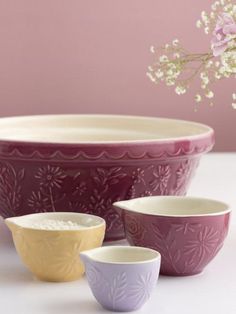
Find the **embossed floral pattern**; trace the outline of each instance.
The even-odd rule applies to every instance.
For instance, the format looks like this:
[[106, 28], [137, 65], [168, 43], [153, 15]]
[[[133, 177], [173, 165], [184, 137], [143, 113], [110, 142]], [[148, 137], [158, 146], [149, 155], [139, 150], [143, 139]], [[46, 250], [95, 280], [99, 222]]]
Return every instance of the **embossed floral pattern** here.
[[[39, 191], [32, 191], [30, 198], [28, 199], [28, 203], [29, 207], [34, 208], [35, 205], [35, 212], [52, 211], [56, 211], [56, 203], [64, 198], [64, 194], [57, 192], [62, 188], [63, 181], [66, 177], [65, 173], [60, 167], [56, 167], [48, 165], [38, 169], [37, 174], [36, 172], [35, 177], [39, 182]], [[42, 206], [40, 210], [40, 205]]]
[[167, 189], [168, 182], [171, 175], [170, 165], [158, 165], [153, 171], [153, 177], [154, 177], [153, 181], [151, 181], [150, 185], [154, 191], [158, 190], [160, 193], [162, 195], [166, 193]]
[[110, 272], [109, 267], [98, 265], [92, 261], [85, 262], [85, 272], [90, 286], [97, 300], [106, 308], [113, 310], [123, 311], [140, 308], [150, 296], [157, 282], [159, 271], [159, 266], [155, 263], [151, 265], [145, 270], [142, 268], [134, 273], [128, 268], [130, 270], [118, 270], [118, 268], [114, 268], [113, 273]]
[[116, 304], [125, 299], [126, 297], [127, 279], [127, 277], [126, 272], [123, 272], [116, 274], [112, 279], [110, 283], [108, 294], [108, 298], [111, 300], [112, 308], [114, 309], [116, 308]]
[[157, 273], [155, 272], [148, 272], [145, 274], [138, 274], [136, 282], [130, 287], [129, 292], [129, 296], [134, 299], [135, 299], [136, 304], [142, 304], [147, 300], [148, 300], [155, 285], [157, 280]]
[[189, 240], [185, 246], [184, 248], [184, 252], [185, 254], [190, 256], [189, 264], [193, 264], [196, 260], [199, 264], [205, 257], [205, 255], [213, 254], [217, 246], [219, 240], [219, 236], [218, 231], [213, 229], [214, 228], [208, 228], [206, 225], [204, 228], [200, 230], [197, 236], [197, 240]]
[[48, 165], [47, 166], [40, 168], [39, 168], [37, 173], [34, 177], [40, 180], [40, 185], [47, 188], [55, 188], [53, 187], [61, 188], [61, 187], [63, 180], [66, 176], [60, 167], [56, 167]]
[[187, 223], [173, 224], [172, 225], [176, 232], [182, 232], [184, 235], [188, 233], [189, 232], [196, 232], [201, 226], [201, 224], [197, 223], [193, 223], [185, 222]]
[[153, 223], [152, 225], [153, 229], [155, 235], [156, 247], [161, 254], [162, 258], [176, 273], [180, 273], [180, 271], [177, 266], [177, 264], [181, 257], [181, 252], [177, 245], [176, 239], [171, 237], [171, 233], [169, 231], [167, 235], [163, 234], [157, 224]]
[[[221, 222], [222, 226], [215, 229], [212, 225], [206, 225], [194, 220], [190, 221], [186, 220], [178, 223], [178, 217], [175, 222], [171, 222], [169, 217], [155, 219], [153, 216], [154, 223], [149, 219], [144, 218], [143, 221], [140, 215], [130, 214], [130, 231], [128, 231], [126, 219], [125, 222], [125, 227], [127, 238], [130, 243], [139, 246], [148, 247], [160, 252], [162, 257], [161, 265], [161, 272], [164, 274], [172, 274], [176, 275], [191, 274], [200, 272], [218, 252], [222, 246], [226, 234], [228, 229], [228, 223], [229, 215], [226, 217], [217, 217]], [[226, 218], [227, 224], [224, 223]]]
[[133, 215], [125, 214], [125, 230], [127, 238], [133, 239], [135, 244], [143, 239], [145, 235], [146, 231], [141, 223], [133, 217], [131, 216]]
[[40, 191], [34, 192], [36, 191], [32, 191], [32, 193], [29, 199], [28, 200], [28, 204], [31, 209], [35, 212], [41, 213], [39, 212], [45, 212], [50, 211], [50, 207], [47, 203], [47, 198], [42, 195]]
[[81, 243], [77, 242], [72, 245], [69, 245], [73, 247], [71, 248], [67, 252], [63, 252], [63, 254], [56, 256], [55, 257], [55, 261], [53, 267], [59, 272], [63, 273], [63, 276], [68, 277], [72, 276], [72, 274], [76, 272], [80, 273], [81, 271], [81, 265], [79, 253], [81, 249], [80, 248], [80, 244]]
[[[95, 214], [105, 218], [107, 225], [107, 229], [106, 233], [108, 237], [117, 239], [124, 237], [124, 229], [120, 218], [116, 211], [112, 208], [112, 203], [121, 199], [129, 199], [142, 196], [173, 194], [184, 194], [192, 173], [190, 170], [185, 182], [184, 179], [185, 172], [181, 169], [183, 161], [179, 160], [175, 162], [168, 163], [141, 165], [117, 166], [106, 166], [102, 164], [98, 167], [93, 165], [90, 167], [82, 165], [79, 169], [77, 165], [73, 164], [58, 166], [58, 163], [43, 161], [39, 163], [29, 171], [16, 167], [16, 170], [10, 163], [0, 162], [0, 206], [1, 212], [4, 217], [33, 212], [62, 211], [74, 211]], [[176, 190], [176, 178], [178, 177], [181, 184], [181, 188]], [[188, 164], [190, 168], [197, 164], [192, 162]]]
[[4, 217], [14, 216], [18, 214], [21, 205], [22, 197], [22, 190], [21, 183], [25, 176], [25, 169], [23, 168], [17, 172], [14, 168], [10, 163], [6, 162], [0, 162], [0, 201], [1, 215]]

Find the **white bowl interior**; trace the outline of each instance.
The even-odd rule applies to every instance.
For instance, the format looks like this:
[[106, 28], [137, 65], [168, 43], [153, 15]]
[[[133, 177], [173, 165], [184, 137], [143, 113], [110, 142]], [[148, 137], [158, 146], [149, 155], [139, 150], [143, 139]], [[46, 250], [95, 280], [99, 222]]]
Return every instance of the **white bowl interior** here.
[[[42, 226], [49, 221], [62, 221], [66, 223], [70, 222], [78, 224], [78, 226], [71, 227], [70, 230], [74, 230], [81, 229], [81, 227], [86, 228], [91, 228], [105, 224], [105, 220], [100, 217], [92, 215], [79, 213], [59, 212], [53, 212], [51, 213], [45, 213], [31, 214], [18, 217], [9, 218], [5, 219], [12, 222], [21, 227], [25, 228], [42, 229], [43, 231], [44, 227]], [[53, 231], [61, 230], [59, 226], [58, 229], [53, 229]], [[36, 226], [40, 225], [40, 227]]]
[[160, 258], [160, 254], [156, 251], [151, 249], [140, 247], [118, 246], [112, 246], [108, 247], [104, 247], [98, 248], [88, 251], [82, 252], [89, 256], [92, 260], [95, 260], [99, 262], [110, 263], [126, 263], [124, 264], [131, 263], [139, 263], [151, 261], [155, 259]]
[[229, 206], [225, 203], [214, 200], [201, 198], [192, 197], [170, 196], [154, 196], [152, 197], [148, 197], [140, 198], [124, 201], [114, 203], [115, 206], [132, 211], [145, 214], [164, 216], [192, 216], [217, 215], [225, 213], [230, 211]]
[[0, 140], [39, 142], [62, 143], [77, 143], [118, 142], [156, 140], [162, 140], [197, 137], [206, 135], [214, 131], [210, 127], [197, 123], [178, 120], [132, 116], [98, 115], [43, 115], [41, 116], [32, 116], [4, 118], [0, 119]]

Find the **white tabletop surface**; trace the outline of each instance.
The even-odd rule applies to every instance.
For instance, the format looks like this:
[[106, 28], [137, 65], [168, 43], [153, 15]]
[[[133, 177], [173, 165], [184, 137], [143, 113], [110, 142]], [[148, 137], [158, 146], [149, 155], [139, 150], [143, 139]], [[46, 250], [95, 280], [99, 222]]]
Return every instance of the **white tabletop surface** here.
[[[236, 154], [208, 154], [202, 158], [201, 162], [188, 194], [195, 196], [204, 196], [225, 201], [231, 204], [233, 211], [230, 232], [222, 250], [201, 275], [187, 277], [160, 277], [156, 289], [151, 298], [138, 313], [159, 314], [236, 314], [236, 214], [233, 213], [236, 209]], [[51, 283], [41, 282], [35, 279], [22, 264], [16, 253], [9, 232], [0, 220], [0, 314], [75, 314], [102, 313], [106, 312], [94, 299], [84, 277], [76, 282], [65, 283]]]

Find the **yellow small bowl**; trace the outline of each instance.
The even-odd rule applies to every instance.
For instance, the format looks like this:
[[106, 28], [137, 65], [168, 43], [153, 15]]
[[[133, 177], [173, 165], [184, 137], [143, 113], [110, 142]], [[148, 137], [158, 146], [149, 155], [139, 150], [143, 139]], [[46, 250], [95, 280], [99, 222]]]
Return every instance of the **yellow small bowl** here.
[[[13, 236], [13, 240], [17, 251], [23, 262], [38, 279], [45, 281], [55, 281], [59, 282], [76, 280], [82, 276], [84, 272], [84, 266], [80, 259], [79, 253], [84, 250], [87, 250], [101, 246], [105, 235], [105, 220], [97, 216], [87, 214], [64, 212], [54, 212], [52, 213], [42, 213], [26, 215], [18, 217], [6, 218], [5, 222], [11, 231]], [[42, 229], [43, 224], [48, 220], [69, 222], [70, 221], [84, 227], [71, 230], [61, 230], [60, 228], [51, 230]]]

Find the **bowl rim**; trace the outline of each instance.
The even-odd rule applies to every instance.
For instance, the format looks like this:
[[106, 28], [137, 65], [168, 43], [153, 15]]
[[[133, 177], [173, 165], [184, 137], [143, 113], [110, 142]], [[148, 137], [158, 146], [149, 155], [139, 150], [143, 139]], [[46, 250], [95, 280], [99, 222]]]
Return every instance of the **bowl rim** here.
[[39, 145], [37, 146], [45, 145], [56, 146], [60, 145], [67, 146], [95, 146], [97, 145], [107, 147], [111, 147], [118, 144], [121, 145], [154, 144], [152, 143], [166, 144], [175, 142], [190, 141], [205, 139], [214, 135], [214, 130], [209, 126], [205, 124], [189, 120], [180, 119], [176, 119], [161, 117], [156, 117], [137, 115], [127, 115], [105, 114], [43, 114], [39, 115], [33, 115], [11, 116], [0, 117], [0, 127], [1, 125], [1, 121], [7, 121], [22, 120], [26, 119], [28, 120], [33, 119], [52, 118], [88, 118], [107, 119], [111, 118], [137, 120], [142, 120], [146, 121], [155, 122], [159, 120], [164, 121], [168, 121], [182, 124], [186, 124], [190, 126], [196, 126], [206, 130], [199, 134], [188, 135], [182, 136], [161, 138], [139, 139], [133, 140], [91, 141], [77, 141], [73, 142], [59, 141], [37, 141], [31, 140], [17, 139], [11, 138], [11, 139], [0, 137], [0, 143], [7, 143], [28, 144]]
[[[106, 226], [106, 220], [101, 217], [96, 215], [83, 213], [73, 212], [44, 212], [40, 213], [35, 213], [18, 216], [6, 218], [4, 219], [5, 223], [10, 221], [14, 224], [20, 228], [30, 230], [46, 232], [82, 232], [88, 230], [99, 228], [103, 226], [107, 227]], [[33, 216], [48, 216], [55, 215], [55, 216], [59, 215], [63, 215], [68, 216], [66, 215], [77, 216], [77, 217], [81, 216], [85, 217], [86, 216], [95, 219], [100, 222], [99, 224], [90, 226], [86, 226], [82, 228], [74, 229], [44, 229], [35, 227], [31, 227], [26, 225], [22, 225], [19, 223], [17, 223], [13, 220], [17, 220], [22, 218], [22, 221], [25, 217], [25, 219], [29, 218]]]
[[[185, 218], [202, 217], [206, 217], [219, 216], [224, 215], [228, 213], [231, 213], [232, 209], [231, 210], [230, 205], [224, 202], [214, 199], [202, 197], [190, 196], [175, 196], [167, 195], [165, 196], [149, 196], [136, 198], [128, 200], [121, 201], [115, 202], [112, 205], [116, 208], [120, 208], [122, 212], [123, 210], [136, 214], [158, 217], [173, 218]], [[155, 214], [155, 212], [149, 213], [151, 212], [145, 212], [145, 210], [135, 210], [134, 208], [130, 208], [126, 205], [128, 204], [138, 200], [146, 200], [148, 201], [149, 199], [166, 200], [179, 200], [185, 202], [185, 200], [192, 201], [200, 201], [214, 203], [226, 208], [216, 212], [212, 212], [196, 214], [167, 214], [163, 213], [163, 214], [159, 213]], [[122, 206], [119, 205], [122, 204]]]
[[[137, 246], [121, 245], [110, 245], [108, 246], [103, 246], [99, 247], [89, 250], [87, 250], [80, 252], [80, 256], [81, 255], [89, 256], [90, 260], [103, 264], [122, 265], [131, 265], [151, 263], [158, 260], [161, 260], [161, 254], [156, 250], [146, 247]], [[135, 261], [110, 261], [100, 260], [100, 259], [96, 257], [96, 253], [100, 251], [100, 252], [105, 251], [114, 251], [142, 251], [149, 252], [153, 253], [154, 257], [145, 260]], [[95, 254], [95, 256], [92, 255]]]

